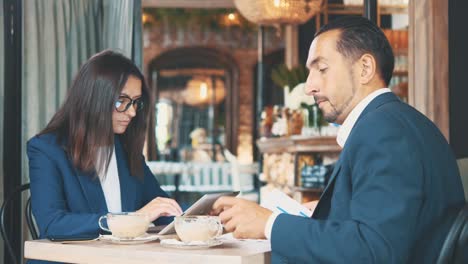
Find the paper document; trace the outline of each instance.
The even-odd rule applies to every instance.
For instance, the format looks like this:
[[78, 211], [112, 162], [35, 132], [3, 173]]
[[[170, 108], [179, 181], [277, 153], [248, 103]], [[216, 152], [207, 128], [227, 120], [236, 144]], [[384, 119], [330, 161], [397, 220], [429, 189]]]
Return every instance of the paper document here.
[[261, 201], [261, 206], [278, 213], [283, 213], [301, 216], [306, 217], [311, 217], [312, 213], [309, 209], [304, 206], [281, 191], [277, 189], [273, 189], [273, 190], [266, 194], [262, 202]]

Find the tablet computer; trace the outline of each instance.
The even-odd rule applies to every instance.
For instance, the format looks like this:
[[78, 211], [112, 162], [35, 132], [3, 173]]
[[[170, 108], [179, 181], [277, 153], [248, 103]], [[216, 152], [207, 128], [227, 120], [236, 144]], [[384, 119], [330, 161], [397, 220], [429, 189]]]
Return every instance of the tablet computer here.
[[[240, 192], [227, 192], [225, 193], [220, 193], [206, 194], [204, 195], [184, 212], [182, 215], [208, 215], [211, 210], [213, 205], [217, 199], [223, 196], [237, 196]], [[161, 230], [158, 234], [163, 235], [171, 234], [175, 233], [174, 222], [173, 220], [171, 223]]]

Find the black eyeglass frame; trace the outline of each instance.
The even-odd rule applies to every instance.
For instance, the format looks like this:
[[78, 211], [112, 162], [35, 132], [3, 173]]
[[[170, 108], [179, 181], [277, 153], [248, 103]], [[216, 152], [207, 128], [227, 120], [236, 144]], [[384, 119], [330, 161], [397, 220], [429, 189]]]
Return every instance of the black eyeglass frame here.
[[[121, 113], [125, 112], [129, 109], [131, 105], [134, 107], [135, 111], [139, 111], [143, 109], [144, 105], [144, 103], [141, 99], [141, 97], [136, 99], [133, 99], [126, 95], [120, 95], [118, 99], [115, 101], [114, 106], [114, 107], [116, 111]], [[119, 110], [117, 105], [122, 98], [124, 98], [130, 100], [130, 102], [126, 104], [125, 108], [123, 110]]]

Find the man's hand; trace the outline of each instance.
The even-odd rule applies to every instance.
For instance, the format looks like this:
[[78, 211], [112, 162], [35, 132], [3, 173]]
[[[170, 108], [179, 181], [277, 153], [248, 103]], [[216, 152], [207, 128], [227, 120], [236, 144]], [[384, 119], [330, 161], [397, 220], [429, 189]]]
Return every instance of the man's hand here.
[[233, 232], [233, 236], [236, 238], [245, 239], [249, 238], [252, 239], [265, 239], [264, 229], [267, 221], [272, 212], [271, 211], [260, 206], [256, 203], [243, 199], [231, 197], [220, 197], [214, 204], [212, 213], [219, 216], [221, 221], [224, 225], [224, 228], [229, 232]]

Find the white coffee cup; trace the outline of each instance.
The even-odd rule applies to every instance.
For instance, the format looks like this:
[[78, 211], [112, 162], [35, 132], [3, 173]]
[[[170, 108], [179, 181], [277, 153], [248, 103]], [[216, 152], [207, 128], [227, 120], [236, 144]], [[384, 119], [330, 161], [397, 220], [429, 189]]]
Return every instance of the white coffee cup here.
[[[121, 213], [109, 213], [99, 218], [98, 223], [100, 228], [106, 231], [111, 232], [113, 236], [123, 239], [131, 239], [145, 234], [149, 226], [150, 222], [149, 217], [145, 214], [136, 213], [130, 212], [123, 212]], [[101, 221], [107, 218], [107, 224], [108, 228], [104, 227]]]
[[190, 242], [197, 241], [206, 242], [211, 240], [221, 235], [223, 230], [222, 224], [217, 216], [176, 216], [175, 219], [175, 229], [178, 236], [183, 242]]

